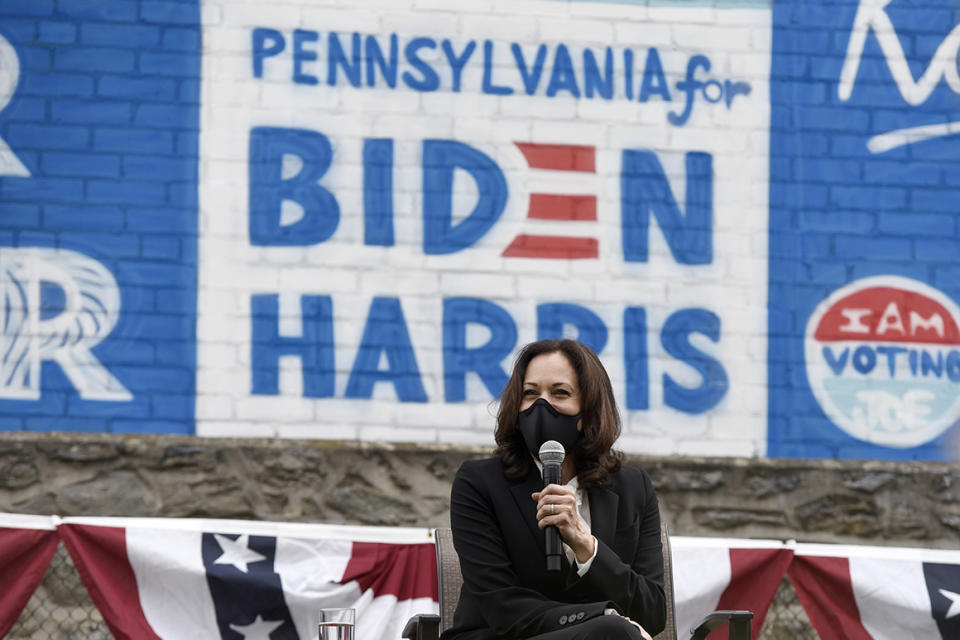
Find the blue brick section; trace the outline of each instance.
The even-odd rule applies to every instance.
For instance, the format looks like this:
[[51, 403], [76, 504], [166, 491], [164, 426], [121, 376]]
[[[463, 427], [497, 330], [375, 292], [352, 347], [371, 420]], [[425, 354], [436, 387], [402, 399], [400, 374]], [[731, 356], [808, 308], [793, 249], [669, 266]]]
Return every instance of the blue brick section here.
[[[31, 177], [0, 176], [0, 253], [19, 247], [56, 247], [85, 255], [107, 267], [117, 282], [121, 298], [121, 316], [110, 335], [93, 349], [93, 354], [134, 397], [129, 401], [85, 400], [57, 364], [42, 364], [40, 400], [0, 399], [1, 429], [192, 433], [196, 358], [197, 152], [201, 39], [199, 0], [161, 2], [142, 0], [6, 0], [0, 4], [0, 33], [17, 51], [21, 68], [16, 94], [0, 115], [0, 136], [29, 169]], [[43, 301], [52, 316], [60, 311], [55, 298]]]
[[[907, 104], [897, 86], [874, 34], [868, 34], [853, 92], [846, 102], [837, 93], [858, 0], [787, 0], [774, 2], [771, 110], [769, 349], [769, 382], [770, 386], [768, 454], [774, 456], [916, 459], [953, 459], [957, 455], [948, 442], [957, 435], [957, 427], [925, 443], [898, 449], [855, 439], [832, 422], [815, 397], [805, 367], [804, 334], [813, 310], [831, 293], [858, 279], [879, 275], [905, 277], [931, 285], [956, 301], [960, 300], [960, 279], [956, 265], [960, 250], [960, 182], [956, 178], [960, 149], [952, 136], [873, 153], [866, 144], [873, 136], [891, 131], [956, 120], [957, 97], [944, 82], [920, 105]], [[932, 1], [915, 5], [895, 1], [885, 8], [903, 46], [914, 77], [919, 79], [945, 37], [960, 21], [960, 15], [952, 3]]]

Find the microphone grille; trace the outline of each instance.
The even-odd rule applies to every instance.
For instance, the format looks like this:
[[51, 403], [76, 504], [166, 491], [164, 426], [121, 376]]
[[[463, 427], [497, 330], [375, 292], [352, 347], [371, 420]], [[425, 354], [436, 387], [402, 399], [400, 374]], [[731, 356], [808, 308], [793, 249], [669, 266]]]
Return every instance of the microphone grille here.
[[561, 464], [566, 455], [563, 446], [558, 442], [554, 440], [548, 440], [541, 445], [538, 456], [540, 460], [544, 465], [549, 464]]

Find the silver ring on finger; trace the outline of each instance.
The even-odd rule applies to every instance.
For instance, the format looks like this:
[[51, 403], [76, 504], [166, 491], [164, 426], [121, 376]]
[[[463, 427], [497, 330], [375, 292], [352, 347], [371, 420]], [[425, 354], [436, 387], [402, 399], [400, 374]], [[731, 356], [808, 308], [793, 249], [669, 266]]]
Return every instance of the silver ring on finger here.
[[556, 510], [556, 506], [555, 504], [551, 504], [551, 515], [554, 515]]

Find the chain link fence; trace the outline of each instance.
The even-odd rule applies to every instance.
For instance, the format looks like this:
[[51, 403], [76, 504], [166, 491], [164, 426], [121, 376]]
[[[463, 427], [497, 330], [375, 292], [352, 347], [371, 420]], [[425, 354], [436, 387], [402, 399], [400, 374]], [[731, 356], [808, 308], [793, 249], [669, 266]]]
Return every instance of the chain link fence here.
[[[17, 622], [4, 640], [113, 640], [112, 635], [86, 590], [65, 547], [60, 544], [41, 584], [31, 598]], [[788, 578], [784, 577], [776, 593], [757, 640], [818, 640]]]
[[4, 640], [113, 640], [113, 637], [87, 592], [65, 547], [60, 543], [41, 584], [32, 596], [17, 622], [6, 636]]
[[777, 590], [757, 640], [818, 640], [819, 637], [812, 626], [806, 613], [799, 601], [795, 591], [788, 577], [784, 576]]

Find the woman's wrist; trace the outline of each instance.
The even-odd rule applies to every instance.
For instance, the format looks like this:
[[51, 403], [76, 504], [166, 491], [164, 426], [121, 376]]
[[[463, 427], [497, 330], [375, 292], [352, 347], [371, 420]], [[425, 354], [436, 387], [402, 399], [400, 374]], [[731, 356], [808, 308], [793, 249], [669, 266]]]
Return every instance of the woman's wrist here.
[[596, 541], [593, 535], [587, 532], [580, 532], [575, 545], [571, 545], [578, 562], [584, 563], [591, 559], [594, 555]]

